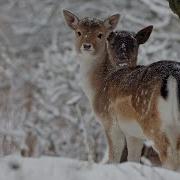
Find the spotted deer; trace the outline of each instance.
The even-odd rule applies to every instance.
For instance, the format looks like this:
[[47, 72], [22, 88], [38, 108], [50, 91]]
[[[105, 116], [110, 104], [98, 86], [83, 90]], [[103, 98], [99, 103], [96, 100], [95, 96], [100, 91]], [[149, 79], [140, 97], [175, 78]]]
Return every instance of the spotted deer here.
[[[64, 16], [69, 27], [75, 31], [75, 45], [77, 53], [79, 57], [80, 70], [82, 87], [89, 100], [92, 107], [97, 117], [100, 121], [104, 128], [107, 138], [109, 150], [109, 161], [119, 163], [126, 139], [128, 150], [128, 161], [139, 161], [144, 139], [148, 139], [153, 141], [155, 150], [158, 152], [163, 166], [172, 169], [178, 169], [180, 165], [180, 134], [179, 103], [180, 75], [179, 71], [180, 67], [180, 63], [169, 61], [162, 61], [154, 63], [148, 66], [136, 66], [139, 45], [145, 43], [148, 39], [152, 31], [152, 26], [147, 27], [136, 33], [125, 32], [113, 33], [112, 31], [116, 28], [119, 18], [119, 14], [115, 14], [104, 20], [89, 18], [79, 18], [68, 10], [63, 10]], [[112, 70], [117, 62], [119, 68]]]

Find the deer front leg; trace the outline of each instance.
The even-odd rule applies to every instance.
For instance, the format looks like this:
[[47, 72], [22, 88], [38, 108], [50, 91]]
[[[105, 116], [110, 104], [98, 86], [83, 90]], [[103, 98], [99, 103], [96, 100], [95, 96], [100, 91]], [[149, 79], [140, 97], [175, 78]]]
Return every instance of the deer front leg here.
[[124, 134], [117, 123], [115, 121], [108, 130], [107, 128], [106, 130], [106, 134], [108, 145], [108, 162], [113, 163], [113, 162], [115, 163], [119, 163], [121, 159], [122, 153], [124, 149], [125, 145], [125, 138]]
[[140, 162], [141, 154], [143, 146], [143, 140], [135, 137], [130, 136], [126, 136], [126, 139], [128, 151], [128, 161]]

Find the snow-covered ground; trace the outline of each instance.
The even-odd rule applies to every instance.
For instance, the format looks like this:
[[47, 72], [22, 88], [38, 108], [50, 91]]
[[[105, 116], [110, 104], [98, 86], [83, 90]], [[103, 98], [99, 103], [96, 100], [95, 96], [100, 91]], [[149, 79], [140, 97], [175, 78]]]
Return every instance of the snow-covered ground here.
[[[106, 149], [106, 145], [102, 129], [92, 113], [87, 100], [78, 83], [78, 73], [79, 69], [73, 47], [73, 34], [70, 29], [66, 26], [62, 14], [62, 9], [65, 8], [70, 10], [80, 16], [91, 16], [103, 18], [117, 12], [121, 13], [121, 21], [117, 29], [124, 29], [132, 31], [137, 31], [141, 28], [151, 24], [154, 25], [154, 31], [148, 43], [141, 47], [139, 57], [139, 63], [146, 64], [161, 59], [172, 59], [180, 61], [180, 25], [179, 20], [169, 9], [167, 1], [163, 0], [95, 0], [89, 1], [85, 0], [0, 0], [0, 156], [21, 152], [27, 156], [40, 156], [44, 155], [74, 158], [82, 160], [87, 160], [88, 149], [86, 145], [89, 142], [93, 151], [95, 161], [100, 161]], [[56, 167], [56, 163], [51, 160], [44, 159], [49, 163]], [[42, 162], [44, 161], [30, 160], [29, 162]], [[61, 159], [57, 163], [63, 163]], [[102, 168], [106, 169], [107, 165]], [[116, 171], [115, 166], [113, 171]]]
[[0, 160], [0, 180], [40, 180], [38, 179], [46, 180], [104, 180], [135, 180], [133, 179], [142, 180], [180, 180], [180, 174], [170, 171], [158, 168], [153, 168], [133, 163], [126, 163], [114, 165], [109, 164], [105, 165], [99, 164], [89, 164], [86, 162], [75, 160], [63, 158], [59, 158], [45, 157], [33, 159], [25, 158], [12, 157], [8, 157]]

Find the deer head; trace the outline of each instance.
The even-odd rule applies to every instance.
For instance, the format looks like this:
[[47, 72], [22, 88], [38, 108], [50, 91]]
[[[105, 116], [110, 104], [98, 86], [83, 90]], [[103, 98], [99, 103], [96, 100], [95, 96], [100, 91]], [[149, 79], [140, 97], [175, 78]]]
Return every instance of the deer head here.
[[144, 44], [149, 38], [153, 28], [153, 26], [149, 26], [141, 30], [136, 33], [134, 33], [126, 31], [111, 32], [108, 38], [107, 39], [107, 48], [110, 58], [112, 64], [115, 65], [120, 66], [127, 65], [132, 66], [136, 66], [138, 53], [139, 45]]
[[75, 43], [76, 49], [79, 55], [86, 56], [90, 56], [91, 60], [93, 56], [94, 57], [98, 57], [105, 53], [106, 47], [106, 39], [110, 32], [112, 32], [116, 27], [118, 23], [120, 15], [118, 14], [113, 15], [103, 21], [98, 19], [92, 18], [85, 18], [81, 19], [79, 18], [71, 12], [63, 9], [63, 13], [67, 24], [75, 33]]

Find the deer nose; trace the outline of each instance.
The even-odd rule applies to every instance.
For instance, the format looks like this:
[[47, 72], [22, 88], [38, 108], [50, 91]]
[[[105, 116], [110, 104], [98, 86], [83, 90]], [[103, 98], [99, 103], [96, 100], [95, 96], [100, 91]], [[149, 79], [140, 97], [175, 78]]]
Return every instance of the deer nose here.
[[84, 43], [83, 46], [84, 50], [90, 50], [92, 46], [92, 45], [88, 43]]

